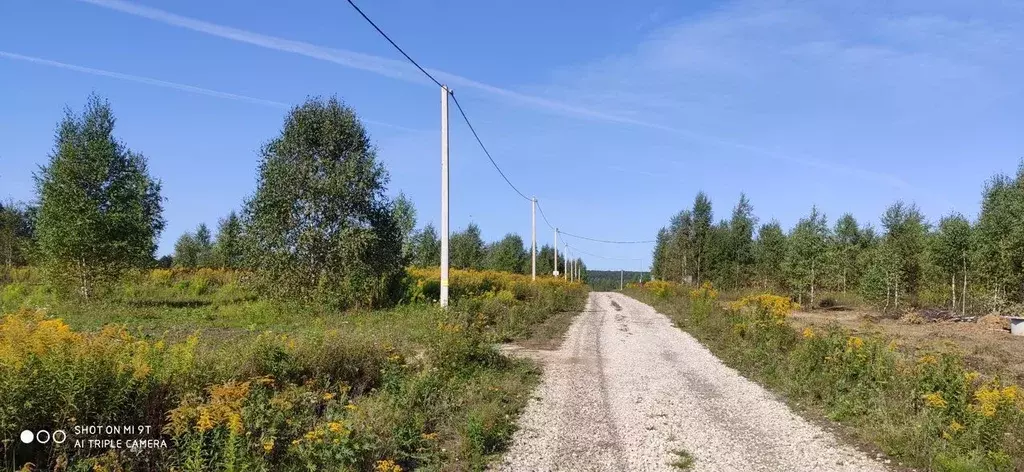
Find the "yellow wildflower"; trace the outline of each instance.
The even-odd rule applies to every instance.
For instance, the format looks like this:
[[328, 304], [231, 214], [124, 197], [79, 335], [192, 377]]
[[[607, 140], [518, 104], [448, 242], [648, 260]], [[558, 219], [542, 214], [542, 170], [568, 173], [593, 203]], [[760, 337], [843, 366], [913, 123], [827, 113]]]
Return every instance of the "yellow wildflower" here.
[[946, 408], [948, 404], [942, 396], [941, 392], [934, 392], [921, 396], [925, 400], [925, 404], [929, 407], [938, 409], [942, 409]]
[[271, 439], [264, 440], [262, 443], [262, 447], [263, 445], [264, 452], [269, 454], [273, 449], [275, 442], [274, 438], [269, 438]]
[[322, 395], [322, 399], [326, 401], [332, 400], [335, 396], [335, 394], [333, 393], [327, 392], [329, 393], [325, 393]]
[[385, 460], [377, 461], [374, 468], [375, 472], [402, 472], [403, 469], [396, 463], [390, 459]]
[[859, 337], [855, 336], [850, 336], [847, 341], [847, 348], [854, 351], [861, 349], [863, 347], [864, 343], [863, 339]]
[[196, 427], [199, 432], [203, 432], [207, 431], [211, 429], [215, 426], [213, 421], [209, 413], [204, 409], [199, 418]]
[[816, 336], [812, 328], [808, 327], [805, 327], [802, 332], [802, 334], [803, 338], [808, 339], [812, 339]]

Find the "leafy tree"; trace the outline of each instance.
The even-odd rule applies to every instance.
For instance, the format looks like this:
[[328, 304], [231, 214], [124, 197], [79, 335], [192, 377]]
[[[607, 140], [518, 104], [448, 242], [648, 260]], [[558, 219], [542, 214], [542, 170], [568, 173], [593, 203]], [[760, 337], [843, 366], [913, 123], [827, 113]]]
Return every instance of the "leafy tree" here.
[[9, 202], [5, 205], [0, 201], [0, 265], [9, 269], [15, 266], [19, 266], [28, 264], [34, 237], [34, 208]]
[[661, 280], [665, 280], [669, 262], [668, 257], [669, 232], [666, 228], [662, 227], [658, 232], [655, 245], [652, 256], [652, 272], [653, 276]]
[[195, 268], [199, 266], [200, 255], [202, 251], [201, 246], [193, 233], [187, 232], [182, 234], [176, 242], [174, 247], [173, 266], [183, 268]]
[[218, 267], [231, 268], [238, 268], [242, 266], [244, 256], [243, 245], [243, 229], [242, 222], [234, 210], [224, 218], [219, 221], [217, 233], [212, 252], [213, 265]]
[[788, 238], [788, 248], [784, 266], [788, 285], [793, 289], [798, 296], [798, 302], [803, 304], [803, 298], [805, 294], [809, 295], [810, 305], [813, 306], [815, 301], [815, 293], [822, 269], [824, 258], [824, 251], [828, 234], [827, 220], [824, 214], [820, 213], [816, 207], [813, 207], [809, 216], [800, 220], [794, 228]]
[[470, 223], [464, 231], [453, 234], [449, 241], [450, 249], [449, 260], [451, 267], [463, 269], [483, 269], [486, 255], [484, 245], [479, 228], [476, 224]]
[[688, 278], [692, 281], [694, 276], [694, 262], [693, 253], [695, 246], [693, 213], [689, 210], [683, 210], [670, 221], [670, 242], [666, 256], [670, 262], [666, 264], [665, 270], [667, 271], [666, 278], [683, 282]]
[[87, 299], [94, 296], [98, 287], [122, 274], [126, 268], [146, 266], [152, 261], [158, 236], [165, 224], [161, 216], [160, 183], [148, 175], [146, 160], [141, 154], [131, 151], [113, 136], [115, 120], [109, 103], [91, 95], [82, 114], [76, 115], [69, 109], [58, 127], [55, 146], [47, 164], [35, 175], [39, 206], [37, 229], [39, 255], [48, 277], [58, 288], [74, 292]]
[[851, 280], [858, 279], [857, 268], [857, 261], [861, 247], [860, 242], [860, 230], [856, 220], [852, 214], [846, 213], [837, 220], [833, 232], [838, 272], [840, 279], [842, 293], [847, 291]]
[[[554, 270], [554, 250], [552, 246], [544, 244], [540, 248], [537, 257], [537, 272], [538, 276], [545, 276], [552, 275]], [[563, 255], [559, 254], [560, 258]]]
[[415, 232], [411, 239], [410, 254], [411, 260], [411, 264], [416, 267], [436, 267], [440, 265], [440, 240], [437, 232], [432, 224], [427, 224], [422, 230]]
[[389, 175], [376, 158], [376, 152], [354, 111], [334, 98], [326, 100], [314, 98], [291, 110], [279, 135], [263, 147], [256, 194], [246, 202], [243, 218], [246, 238], [245, 251], [247, 265], [257, 270], [257, 280], [264, 292], [276, 297], [296, 299], [334, 307], [379, 306], [393, 301], [398, 294], [402, 267], [401, 253], [402, 235], [391, 204], [384, 194]]
[[990, 288], [997, 307], [1005, 301], [1024, 301], [1024, 224], [1020, 223], [1024, 220], [1024, 163], [1022, 161], [1014, 178], [1001, 174], [994, 177], [986, 184], [983, 194], [981, 209], [976, 227], [977, 257], [979, 273], [983, 275], [984, 281]]
[[708, 259], [711, 239], [713, 213], [711, 201], [702, 190], [695, 198], [692, 211], [691, 229], [689, 239], [689, 248], [692, 254], [691, 259], [694, 264], [692, 272], [694, 282], [698, 284], [702, 282], [702, 275], [705, 275], [710, 264]]
[[402, 237], [402, 255], [407, 260], [412, 257], [412, 241], [416, 224], [416, 211], [414, 206], [404, 193], [400, 193], [393, 202], [394, 206], [393, 211], [395, 219]]
[[529, 270], [530, 260], [528, 251], [525, 249], [522, 238], [518, 235], [513, 233], [509, 233], [501, 240], [489, 246], [487, 256], [486, 266], [488, 269], [516, 273], [524, 273]]
[[917, 206], [898, 201], [887, 209], [882, 218], [882, 224], [886, 231], [883, 244], [887, 247], [887, 254], [894, 258], [894, 272], [890, 272], [890, 278], [892, 282], [892, 295], [897, 311], [901, 297], [916, 295], [922, 276], [922, 264], [925, 257], [926, 241], [928, 230], [928, 225]]
[[758, 231], [758, 236], [754, 246], [755, 270], [764, 290], [773, 287], [778, 288], [783, 285], [784, 280], [779, 273], [787, 254], [786, 236], [777, 220], [773, 220], [761, 226]]
[[173, 260], [174, 267], [187, 268], [209, 267], [217, 265], [214, 253], [214, 247], [209, 230], [205, 223], [201, 223], [194, 232], [187, 232], [181, 235], [175, 245], [175, 250]]
[[[960, 299], [962, 307], [962, 313], [966, 313], [966, 299], [968, 280], [969, 258], [974, 249], [972, 242], [972, 230], [970, 222], [960, 214], [952, 214], [941, 219], [934, 240], [933, 254], [934, 262], [942, 271], [946, 279], [950, 281], [951, 306], [954, 312], [957, 308], [957, 289], [962, 288]], [[960, 281], [958, 285], [958, 276]]]
[[740, 199], [733, 211], [728, 228], [727, 252], [729, 268], [725, 276], [728, 286], [738, 287], [750, 280], [752, 268], [754, 264], [754, 248], [753, 233], [757, 223], [757, 219], [753, 212], [753, 208], [746, 196], [741, 193]]
[[211, 233], [209, 229], [205, 223], [200, 223], [194, 235], [197, 246], [198, 244], [199, 252], [197, 262], [197, 267], [209, 267], [214, 264], [213, 257], [213, 243]]

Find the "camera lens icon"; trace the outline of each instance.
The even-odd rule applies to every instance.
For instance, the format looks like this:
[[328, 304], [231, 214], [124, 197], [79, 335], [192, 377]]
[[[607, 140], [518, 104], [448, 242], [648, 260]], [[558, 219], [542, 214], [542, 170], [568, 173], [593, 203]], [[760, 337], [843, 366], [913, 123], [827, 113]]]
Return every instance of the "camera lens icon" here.
[[54, 443], [61, 444], [65, 442], [67, 438], [67, 433], [63, 430], [55, 430], [52, 434], [48, 431], [42, 430], [35, 432], [28, 430], [23, 430], [20, 434], [20, 439], [24, 444], [29, 444], [35, 441], [41, 444], [45, 444], [53, 440]]

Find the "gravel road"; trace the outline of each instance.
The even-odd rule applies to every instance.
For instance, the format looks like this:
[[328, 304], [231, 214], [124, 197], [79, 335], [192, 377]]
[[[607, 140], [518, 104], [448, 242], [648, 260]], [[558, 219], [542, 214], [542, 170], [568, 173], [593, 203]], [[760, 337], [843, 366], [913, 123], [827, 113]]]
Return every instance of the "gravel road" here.
[[620, 293], [591, 293], [585, 309], [570, 328], [560, 350], [544, 353], [544, 379], [522, 416], [510, 450], [492, 469], [502, 471], [677, 471], [670, 463], [680, 458], [674, 451], [686, 451], [693, 457], [692, 471], [885, 471], [885, 467], [851, 447], [839, 444], [831, 434], [799, 417], [774, 396], [721, 363], [712, 353], [652, 308]]

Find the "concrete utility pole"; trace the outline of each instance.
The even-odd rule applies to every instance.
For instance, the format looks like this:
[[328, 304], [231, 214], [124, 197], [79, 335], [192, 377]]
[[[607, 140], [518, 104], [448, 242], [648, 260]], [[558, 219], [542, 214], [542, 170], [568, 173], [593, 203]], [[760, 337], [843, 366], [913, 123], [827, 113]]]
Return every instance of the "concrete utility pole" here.
[[558, 230], [559, 229], [555, 228], [554, 243], [554, 255], [553, 274], [556, 278], [559, 274], [558, 267], [558, 254], [557, 250], [558, 244]]
[[532, 197], [531, 216], [532, 238], [531, 262], [532, 266], [532, 280], [536, 281], [536, 258], [537, 254], [536, 233], [536, 205], [537, 199]]
[[448, 117], [448, 103], [449, 89], [442, 84], [441, 89], [441, 228], [440, 295], [440, 304], [443, 308], [448, 306], [449, 298], [449, 236], [450, 232], [449, 225], [449, 140]]

